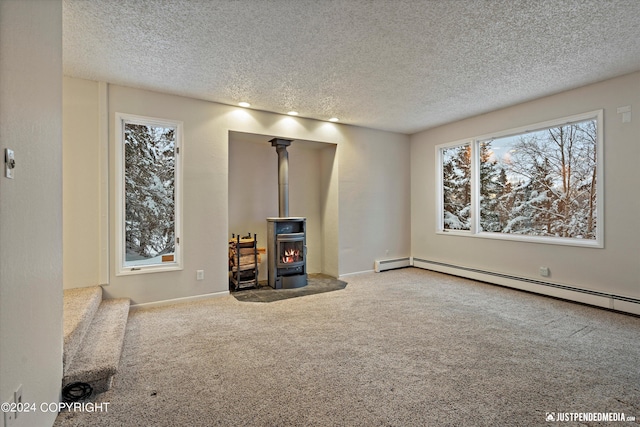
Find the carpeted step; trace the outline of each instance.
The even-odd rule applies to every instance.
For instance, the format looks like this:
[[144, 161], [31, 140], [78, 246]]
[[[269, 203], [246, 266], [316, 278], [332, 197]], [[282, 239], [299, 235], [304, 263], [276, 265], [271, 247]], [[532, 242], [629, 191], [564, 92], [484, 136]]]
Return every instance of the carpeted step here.
[[64, 290], [63, 297], [64, 304], [63, 309], [63, 371], [66, 372], [76, 353], [80, 346], [98, 308], [102, 300], [102, 288], [98, 286], [91, 287], [70, 289]]
[[109, 299], [102, 301], [86, 334], [81, 346], [65, 374], [63, 380], [63, 386], [75, 382], [83, 382], [91, 385], [95, 393], [102, 393], [110, 388], [112, 379], [116, 372], [122, 350], [130, 303], [130, 299]]

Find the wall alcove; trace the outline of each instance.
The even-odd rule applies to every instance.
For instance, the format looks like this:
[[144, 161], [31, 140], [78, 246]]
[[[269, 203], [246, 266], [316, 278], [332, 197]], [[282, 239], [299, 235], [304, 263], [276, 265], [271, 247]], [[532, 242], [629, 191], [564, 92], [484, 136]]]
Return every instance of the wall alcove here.
[[[338, 227], [338, 210], [334, 208], [338, 201], [337, 183], [336, 144], [288, 138], [294, 140], [289, 148], [289, 216], [307, 217], [307, 272], [312, 273], [322, 273], [337, 277], [338, 273], [338, 242], [328, 236], [331, 227]], [[229, 131], [229, 231], [229, 238], [233, 232], [245, 235], [250, 232], [258, 235], [258, 247], [267, 247], [267, 217], [278, 217], [278, 159], [276, 151], [269, 142], [275, 136]], [[267, 257], [262, 257], [259, 274], [259, 280], [267, 280]], [[287, 136], [276, 136], [280, 139]]]

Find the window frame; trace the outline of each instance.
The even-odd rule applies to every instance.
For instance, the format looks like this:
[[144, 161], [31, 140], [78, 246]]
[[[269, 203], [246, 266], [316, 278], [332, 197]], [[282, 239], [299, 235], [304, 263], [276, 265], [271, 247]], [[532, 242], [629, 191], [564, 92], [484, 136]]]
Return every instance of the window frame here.
[[[116, 276], [132, 275], [150, 273], [183, 270], [182, 231], [182, 194], [183, 174], [182, 170], [183, 140], [183, 121], [143, 116], [116, 112], [115, 117], [115, 221], [115, 238]], [[125, 123], [150, 126], [171, 127], [175, 129], [174, 166], [174, 229], [176, 241], [174, 256], [174, 261], [160, 264], [156, 264], [129, 266], [125, 266], [125, 244], [126, 240], [125, 233], [125, 153]]]
[[[602, 109], [574, 115], [510, 129], [447, 143], [436, 145], [436, 235], [453, 235], [476, 238], [546, 244], [599, 248], [604, 248], [604, 140], [603, 135], [604, 113]], [[596, 229], [596, 239], [584, 239], [568, 237], [536, 236], [530, 235], [480, 231], [480, 154], [480, 144], [489, 140], [520, 135], [585, 121], [596, 120], [596, 156], [597, 160], [596, 179], [596, 207], [597, 215], [595, 221]], [[443, 149], [459, 146], [467, 144], [471, 144], [471, 197], [470, 230], [453, 230], [444, 228], [443, 183]]]
[[[448, 143], [442, 144], [436, 146], [436, 172], [437, 170], [436, 180], [437, 184], [436, 189], [436, 207], [437, 211], [436, 220], [436, 229], [438, 233], [467, 236], [475, 234], [474, 205], [476, 196], [474, 187], [475, 183], [474, 175], [475, 165], [475, 145], [473, 139], [464, 139]], [[470, 212], [470, 230], [450, 229], [445, 229], [444, 224], [444, 200], [443, 165], [444, 156], [442, 150], [464, 146], [469, 144], [470, 148], [471, 164], [472, 172], [471, 170], [470, 189], [471, 193], [470, 200], [471, 211]]]

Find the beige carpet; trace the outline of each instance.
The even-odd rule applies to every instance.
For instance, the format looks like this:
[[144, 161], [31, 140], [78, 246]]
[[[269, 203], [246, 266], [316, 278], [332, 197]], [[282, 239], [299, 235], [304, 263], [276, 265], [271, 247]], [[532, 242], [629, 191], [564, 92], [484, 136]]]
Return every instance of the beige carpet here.
[[63, 371], [66, 372], [81, 344], [95, 314], [102, 300], [102, 288], [98, 286], [93, 287], [68, 289], [64, 290], [63, 323]]
[[[95, 402], [109, 402], [108, 412], [61, 413], [55, 426], [335, 426], [550, 425], [544, 421], [548, 412], [623, 412], [640, 420], [640, 318], [416, 269], [403, 270], [350, 276], [346, 289], [264, 304], [238, 301], [231, 296], [173, 306], [131, 312], [120, 367], [111, 390], [99, 396]], [[600, 425], [596, 423], [559, 423], [563, 425]]]

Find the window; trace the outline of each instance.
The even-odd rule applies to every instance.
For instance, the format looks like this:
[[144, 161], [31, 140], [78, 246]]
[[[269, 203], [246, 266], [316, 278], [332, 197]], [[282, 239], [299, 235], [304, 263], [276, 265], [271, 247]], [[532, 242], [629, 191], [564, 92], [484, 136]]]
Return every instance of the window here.
[[500, 133], [496, 135], [474, 138], [468, 142], [437, 146], [439, 192], [438, 199], [439, 218], [438, 231], [494, 238], [574, 245], [602, 247], [602, 129], [602, 110]]
[[471, 143], [463, 143], [465, 144], [441, 148], [442, 180], [443, 208], [443, 228], [446, 230], [470, 230], [471, 190]]
[[178, 122], [116, 113], [116, 165], [117, 187], [116, 203], [117, 213], [117, 252], [118, 274], [132, 274], [181, 269], [180, 232], [181, 205], [180, 200], [180, 146], [182, 134], [182, 123]]

